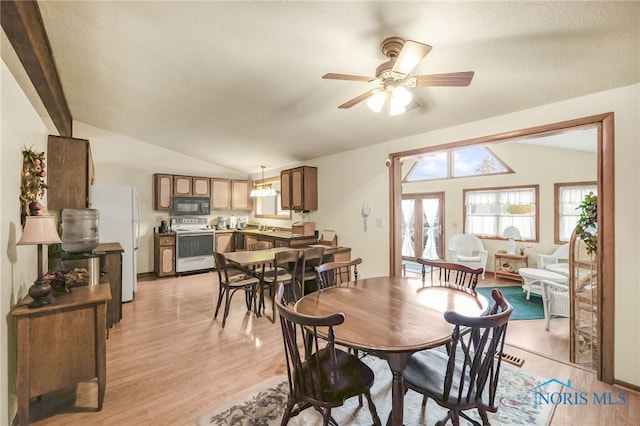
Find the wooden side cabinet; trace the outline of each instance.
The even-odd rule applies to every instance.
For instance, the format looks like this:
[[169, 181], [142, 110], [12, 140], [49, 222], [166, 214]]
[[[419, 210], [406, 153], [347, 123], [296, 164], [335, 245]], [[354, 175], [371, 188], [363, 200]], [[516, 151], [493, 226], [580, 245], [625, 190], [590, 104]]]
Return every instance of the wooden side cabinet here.
[[154, 210], [170, 211], [172, 207], [173, 183], [173, 176], [166, 174], [153, 174], [153, 206]]
[[122, 317], [122, 258], [124, 250], [119, 243], [103, 243], [98, 245], [92, 252], [101, 254], [101, 259], [100, 284], [109, 284], [111, 293], [111, 299], [107, 305], [107, 327], [111, 327], [121, 321]]
[[501, 253], [495, 253], [494, 273], [495, 277], [500, 277], [523, 282], [523, 278], [518, 272], [519, 268], [528, 268], [528, 259], [527, 255], [521, 255]]
[[97, 378], [97, 410], [102, 409], [106, 386], [106, 306], [111, 297], [109, 286], [104, 284], [73, 288], [71, 293], [53, 298], [51, 304], [40, 308], [30, 308], [25, 305], [32, 300], [28, 295], [22, 299], [11, 312], [17, 323], [16, 345], [17, 349], [17, 418], [15, 423], [22, 426], [29, 426], [30, 397], [39, 396]]
[[156, 277], [176, 276], [175, 264], [176, 242], [176, 238], [174, 233], [162, 234], [156, 233], [154, 236], [154, 273]]
[[47, 145], [47, 206], [49, 210], [80, 209], [88, 208], [90, 199], [90, 187], [94, 179], [94, 170], [89, 141], [84, 139], [69, 138], [49, 135]]
[[232, 196], [232, 206], [231, 206], [233, 210], [252, 210], [252, 201], [250, 197], [251, 187], [251, 182], [247, 180], [231, 180]]
[[231, 181], [227, 179], [212, 178], [210, 182], [211, 194], [211, 210], [231, 210]]
[[318, 206], [317, 171], [317, 167], [303, 166], [296, 168], [282, 171], [280, 176], [281, 182], [281, 206], [283, 210], [306, 211], [317, 210]]

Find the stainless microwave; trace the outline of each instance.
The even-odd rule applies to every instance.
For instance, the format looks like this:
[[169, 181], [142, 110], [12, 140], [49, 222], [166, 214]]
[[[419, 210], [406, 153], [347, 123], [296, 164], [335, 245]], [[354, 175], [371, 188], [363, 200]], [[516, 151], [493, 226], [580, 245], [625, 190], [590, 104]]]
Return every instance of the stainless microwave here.
[[210, 215], [210, 199], [206, 197], [173, 197], [173, 205], [171, 214], [175, 216], [200, 216], [204, 215], [205, 216]]

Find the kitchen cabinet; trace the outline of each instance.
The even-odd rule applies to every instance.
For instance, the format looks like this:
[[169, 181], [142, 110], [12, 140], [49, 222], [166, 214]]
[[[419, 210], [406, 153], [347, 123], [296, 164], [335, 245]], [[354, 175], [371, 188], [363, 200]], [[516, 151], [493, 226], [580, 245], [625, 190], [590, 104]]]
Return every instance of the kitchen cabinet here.
[[192, 176], [185, 176], [173, 175], [173, 196], [192, 196]]
[[176, 251], [176, 238], [174, 233], [161, 234], [157, 233], [154, 236], [154, 273], [157, 278], [176, 275], [175, 263]]
[[283, 210], [306, 211], [317, 210], [318, 206], [317, 171], [317, 167], [304, 166], [299, 167], [282, 171], [280, 175], [281, 185], [281, 207]]
[[173, 184], [173, 176], [166, 174], [159, 174], [157, 173], [153, 175], [153, 185], [154, 191], [153, 200], [153, 206], [154, 210], [161, 210], [170, 211], [172, 206]]
[[211, 194], [210, 189], [210, 178], [206, 177], [192, 177], [192, 195], [198, 197], [210, 197]]
[[211, 194], [211, 210], [231, 210], [231, 181], [228, 179], [211, 178], [210, 182]]
[[206, 177], [183, 176], [179, 175], [173, 175], [173, 190], [172, 192], [173, 196], [185, 196], [210, 197], [210, 178]]
[[109, 284], [111, 293], [111, 299], [107, 304], [107, 328], [119, 323], [122, 318], [122, 253], [125, 251], [119, 243], [101, 243], [93, 251], [93, 253], [100, 254], [101, 258], [100, 284]]
[[215, 231], [215, 251], [223, 253], [230, 252], [234, 251], [234, 240], [235, 240], [233, 231]]
[[11, 314], [16, 320], [16, 369], [17, 417], [15, 422], [19, 425], [29, 425], [30, 399], [97, 378], [97, 411], [102, 409], [106, 386], [106, 304], [111, 297], [109, 285], [92, 285], [82, 287], [74, 287], [71, 293], [52, 298], [52, 304], [35, 309], [26, 306], [32, 299], [27, 295], [16, 304]]
[[72, 138], [49, 135], [47, 143], [47, 206], [49, 210], [80, 209], [88, 208], [90, 199], [90, 187], [94, 179], [94, 170], [89, 141], [85, 139]]
[[231, 180], [232, 199], [231, 206], [232, 210], [245, 210], [252, 211], [252, 201], [250, 197], [251, 188], [252, 186], [251, 181], [247, 180]]

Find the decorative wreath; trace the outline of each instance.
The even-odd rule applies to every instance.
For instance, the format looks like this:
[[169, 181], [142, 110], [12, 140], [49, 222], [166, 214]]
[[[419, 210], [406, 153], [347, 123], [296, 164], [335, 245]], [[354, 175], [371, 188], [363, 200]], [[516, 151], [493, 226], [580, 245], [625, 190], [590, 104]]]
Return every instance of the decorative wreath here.
[[46, 208], [38, 200], [43, 198], [47, 189], [46, 180], [46, 168], [44, 152], [39, 152], [32, 149], [24, 148], [22, 152], [23, 156], [23, 164], [21, 180], [21, 192], [20, 196], [21, 212], [21, 223], [24, 227], [26, 216], [42, 215], [46, 213]]

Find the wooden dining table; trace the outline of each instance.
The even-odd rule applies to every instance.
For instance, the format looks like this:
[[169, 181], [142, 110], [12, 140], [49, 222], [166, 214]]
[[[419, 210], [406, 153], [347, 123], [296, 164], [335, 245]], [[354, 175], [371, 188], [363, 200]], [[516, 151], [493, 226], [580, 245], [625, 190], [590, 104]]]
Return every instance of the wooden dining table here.
[[404, 396], [403, 372], [411, 355], [415, 352], [440, 346], [450, 341], [453, 328], [443, 317], [444, 311], [454, 311], [467, 316], [480, 316], [489, 311], [489, 301], [481, 294], [438, 283], [433, 285], [429, 280], [424, 281], [419, 278], [393, 277], [375, 277], [348, 283], [315, 292], [301, 298], [294, 306], [295, 311], [309, 315], [322, 316], [340, 312], [345, 315], [345, 322], [335, 328], [336, 343], [375, 354], [387, 360], [393, 375], [391, 425], [403, 425]]
[[268, 249], [230, 252], [224, 253], [226, 259], [231, 262], [242, 267], [260, 266], [269, 263], [274, 262], [276, 253], [292, 249], [288, 247], [277, 247]]

